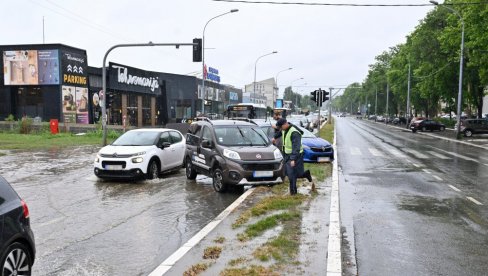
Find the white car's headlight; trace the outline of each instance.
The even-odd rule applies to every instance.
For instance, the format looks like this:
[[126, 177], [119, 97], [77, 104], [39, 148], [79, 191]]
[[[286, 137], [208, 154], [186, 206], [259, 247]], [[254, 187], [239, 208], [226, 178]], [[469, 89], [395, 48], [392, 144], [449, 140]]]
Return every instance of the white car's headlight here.
[[135, 157], [137, 158], [133, 158], [130, 160], [134, 163], [141, 163], [145, 160], [144, 159], [143, 157]]
[[226, 157], [230, 159], [241, 160], [241, 159], [238, 153], [234, 151], [226, 149], [224, 149], [223, 154]]
[[141, 156], [146, 154], [146, 152], [142, 151], [144, 152], [141, 152], [137, 153], [131, 155], [133, 156]]
[[274, 158], [277, 159], [282, 159], [283, 157], [280, 150], [279, 149], [275, 149], [274, 154]]

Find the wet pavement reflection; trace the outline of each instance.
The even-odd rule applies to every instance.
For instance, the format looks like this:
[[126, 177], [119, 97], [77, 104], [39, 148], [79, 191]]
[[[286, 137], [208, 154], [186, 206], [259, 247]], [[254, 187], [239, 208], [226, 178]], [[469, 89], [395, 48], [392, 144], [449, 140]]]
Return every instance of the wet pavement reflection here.
[[97, 179], [93, 173], [93, 162], [98, 147], [77, 147], [68, 149], [56, 149], [33, 152], [9, 152], [0, 158], [0, 174], [6, 178], [29, 205], [32, 226], [36, 239], [37, 254], [33, 275], [146, 275], [228, 206], [241, 194], [235, 193], [218, 194], [214, 191], [208, 178], [198, 177], [196, 181], [187, 181], [183, 169], [175, 173], [167, 174], [158, 179], [133, 182], [106, 181]]

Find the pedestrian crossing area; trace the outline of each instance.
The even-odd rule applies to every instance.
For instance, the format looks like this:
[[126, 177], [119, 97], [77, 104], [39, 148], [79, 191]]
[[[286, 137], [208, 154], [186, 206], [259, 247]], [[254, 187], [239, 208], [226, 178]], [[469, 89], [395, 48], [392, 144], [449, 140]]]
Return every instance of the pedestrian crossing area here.
[[353, 147], [349, 147], [345, 152], [349, 155], [354, 156], [362, 156], [369, 157], [367, 156], [376, 157], [384, 157], [391, 156], [397, 158], [404, 158], [413, 157], [419, 159], [435, 159], [448, 160], [453, 158], [446, 155], [432, 150], [421, 152], [417, 150], [404, 148], [402, 151], [392, 148], [379, 148], [371, 147], [365, 148]]

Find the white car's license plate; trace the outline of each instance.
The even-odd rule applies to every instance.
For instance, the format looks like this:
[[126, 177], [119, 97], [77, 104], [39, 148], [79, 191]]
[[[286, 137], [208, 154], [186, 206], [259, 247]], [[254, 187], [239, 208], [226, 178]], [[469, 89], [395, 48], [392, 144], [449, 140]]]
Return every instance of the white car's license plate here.
[[106, 165], [105, 168], [107, 170], [122, 170], [122, 165]]
[[254, 171], [253, 176], [256, 177], [273, 177], [273, 171]]
[[318, 157], [317, 161], [320, 162], [330, 162], [330, 158], [328, 157]]

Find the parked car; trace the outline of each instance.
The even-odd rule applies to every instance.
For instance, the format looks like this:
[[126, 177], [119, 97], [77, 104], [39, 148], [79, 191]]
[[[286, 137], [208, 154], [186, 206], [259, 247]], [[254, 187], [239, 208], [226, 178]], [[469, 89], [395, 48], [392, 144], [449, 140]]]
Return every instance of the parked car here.
[[[460, 130], [466, 137], [470, 137], [474, 134], [479, 134], [488, 133], [488, 120], [486, 119], [466, 119], [461, 121], [461, 125]], [[454, 128], [457, 129], [457, 123]]]
[[421, 130], [422, 132], [429, 131], [435, 131], [433, 130], [444, 131], [445, 129], [445, 125], [436, 121], [428, 119], [424, 119], [426, 120], [418, 120], [410, 124], [410, 128], [414, 134], [417, 130]]
[[128, 130], [110, 145], [103, 147], [98, 153], [94, 162], [94, 172], [97, 177], [102, 178], [151, 179], [159, 178], [160, 173], [180, 169], [183, 165], [185, 150], [185, 139], [181, 132], [172, 129], [158, 128]]
[[322, 138], [316, 136], [311, 132], [301, 127], [297, 127], [303, 132], [302, 137], [302, 143], [304, 151], [304, 162], [326, 162], [330, 161], [334, 159], [334, 151], [332, 146], [329, 142]]
[[272, 145], [266, 135], [256, 123], [234, 120], [218, 120], [212, 121], [207, 119], [192, 123], [187, 134], [185, 159], [186, 177], [191, 180], [196, 178], [197, 174], [202, 174], [212, 178], [214, 191], [225, 192], [230, 185], [242, 189], [246, 185], [259, 185], [263, 184], [270, 185], [282, 183], [282, 177], [283, 157], [279, 149]]
[[422, 117], [411, 117], [409, 121], [408, 122], [408, 126], [406, 127], [410, 129], [411, 124], [415, 122], [427, 119], [428, 118]]
[[392, 123], [396, 125], [401, 124], [405, 124], [407, 123], [407, 119], [404, 117], [397, 117], [393, 119]]
[[4, 178], [0, 176], [0, 261], [1, 271], [0, 275], [31, 275], [32, 267], [34, 263], [36, 250], [34, 235], [30, 226], [29, 210], [27, 204], [19, 196], [11, 186]]
[[377, 122], [385, 122], [386, 118], [385, 120], [385, 117], [381, 116], [377, 116], [376, 121]]

